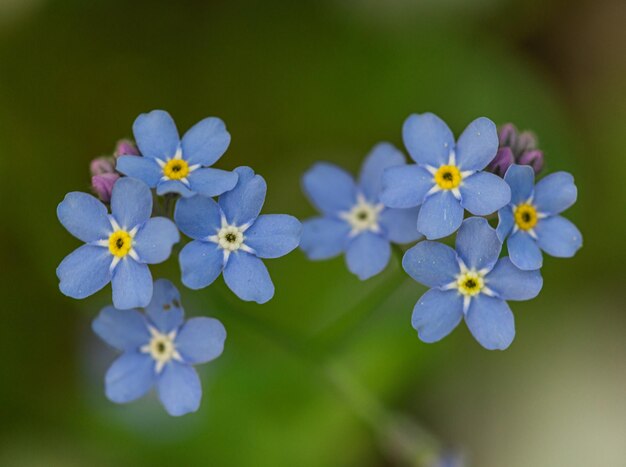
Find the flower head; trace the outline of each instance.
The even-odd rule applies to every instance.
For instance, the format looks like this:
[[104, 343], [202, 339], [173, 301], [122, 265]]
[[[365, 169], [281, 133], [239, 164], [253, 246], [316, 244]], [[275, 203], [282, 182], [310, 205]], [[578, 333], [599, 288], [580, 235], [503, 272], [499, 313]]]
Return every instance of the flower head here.
[[311, 260], [327, 259], [345, 252], [349, 270], [363, 280], [378, 274], [385, 268], [389, 261], [391, 253], [390, 242], [406, 243], [418, 240], [421, 236], [416, 227], [419, 208], [403, 209], [386, 208], [380, 201], [381, 179], [384, 170], [389, 167], [405, 166], [405, 159], [401, 152], [389, 143], [380, 143], [372, 149], [363, 164], [358, 182], [349, 174], [337, 166], [326, 163], [318, 163], [303, 176], [303, 188], [308, 197], [323, 215], [304, 221], [301, 247]]
[[208, 362], [220, 356], [223, 350], [226, 332], [222, 324], [217, 319], [202, 317], [193, 318], [184, 323], [179, 293], [170, 281], [158, 279], [154, 284], [154, 295], [144, 313], [134, 310], [120, 310], [110, 306], [103, 309], [92, 324], [93, 330], [102, 340], [123, 353], [108, 370], [105, 379], [105, 393], [110, 400], [117, 403], [126, 403], [141, 398], [155, 385], [161, 403], [170, 415], [177, 416], [196, 411], [200, 404], [202, 391], [199, 377], [192, 365]]
[[511, 260], [519, 269], [530, 270], [542, 268], [542, 250], [554, 257], [572, 257], [582, 245], [582, 235], [573, 223], [559, 215], [575, 203], [577, 196], [577, 189], [571, 174], [564, 172], [558, 172], [545, 176], [535, 186], [533, 168], [526, 166], [512, 165], [503, 179], [509, 184], [512, 193], [511, 202], [499, 211], [499, 224], [496, 231], [502, 243], [508, 236], [507, 245]]
[[140, 115], [133, 124], [133, 132], [142, 157], [130, 156], [120, 156], [117, 160], [117, 170], [123, 174], [143, 180], [150, 188], [156, 188], [157, 194], [177, 193], [185, 197], [190, 197], [197, 193], [206, 196], [217, 196], [233, 188], [237, 181], [237, 173], [216, 169], [211, 167], [225, 152], [230, 142], [230, 135], [221, 119], [213, 117], [205, 118], [188, 130], [181, 140], [175, 123], [166, 111], [156, 110], [149, 113]]
[[238, 177], [238, 181], [234, 189], [220, 196], [218, 203], [209, 198], [201, 196], [180, 199], [177, 203], [174, 218], [180, 230], [193, 239], [182, 250], [179, 257], [182, 274], [182, 281], [188, 288], [199, 289], [210, 285], [222, 272], [227, 285], [241, 300], [265, 303], [274, 296], [274, 286], [262, 259], [282, 257], [298, 246], [302, 227], [297, 219], [288, 215], [259, 215], [266, 196], [266, 181], [249, 167], [240, 167], [234, 170]]
[[65, 258], [56, 270], [60, 282], [59, 287], [64, 294], [73, 298], [81, 299], [91, 295], [111, 282], [115, 308], [124, 309], [147, 306], [152, 296], [153, 287], [151, 274], [147, 265], [163, 262], [169, 257], [173, 244], [179, 241], [179, 234], [173, 222], [163, 217], [150, 218], [152, 210], [152, 196], [148, 187], [139, 180], [125, 177], [118, 180], [113, 187], [111, 199], [111, 214], [107, 213], [107, 207], [91, 195], [79, 192], [68, 193], [57, 209], [58, 219], [71, 234], [85, 243]]
[[463, 220], [464, 210], [479, 216], [492, 214], [510, 201], [510, 190], [501, 178], [483, 170], [496, 154], [498, 147], [498, 138], [495, 125], [491, 120], [483, 117], [473, 120], [456, 142], [450, 129], [440, 118], [430, 112], [420, 115], [414, 114], [408, 117], [403, 126], [403, 139], [408, 151], [417, 165], [398, 166], [387, 169], [383, 175], [381, 199], [384, 205], [395, 208], [408, 208], [422, 205], [417, 222], [417, 229], [429, 239], [443, 238], [456, 231]]
[[469, 329], [478, 342], [487, 349], [506, 349], [512, 342], [515, 334], [514, 317], [505, 300], [527, 300], [535, 297], [541, 289], [543, 281], [539, 271], [523, 271], [517, 268], [508, 257], [498, 259], [502, 245], [495, 231], [485, 219], [473, 217], [464, 221], [457, 234], [455, 250], [441, 243], [429, 241], [422, 242], [407, 251], [403, 259], [403, 268], [414, 280], [432, 288], [418, 300], [413, 312], [412, 323], [422, 341], [430, 343], [437, 341], [448, 335], [464, 318]]

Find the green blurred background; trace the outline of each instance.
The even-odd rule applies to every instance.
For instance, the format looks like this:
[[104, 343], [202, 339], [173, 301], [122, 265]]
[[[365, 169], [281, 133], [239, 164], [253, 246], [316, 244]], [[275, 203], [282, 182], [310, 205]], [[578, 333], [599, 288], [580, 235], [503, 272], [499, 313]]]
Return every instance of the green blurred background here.
[[[386, 443], [385, 428], [361, 410], [372, 398], [391, 412], [424, 424], [447, 446], [462, 451], [475, 467], [626, 466], [626, 362], [624, 279], [626, 207], [624, 139], [626, 124], [626, 2], [605, 0], [443, 0], [245, 1], [162, 1], [0, 0], [0, 187], [1, 203], [0, 466], [360, 466], [401, 465], [395, 445]], [[547, 158], [547, 169], [574, 172], [580, 200], [567, 214], [583, 231], [585, 246], [573, 260], [546, 258], [544, 289], [537, 300], [513, 304], [518, 337], [507, 352], [487, 352], [474, 341], [463, 324], [440, 344], [423, 345], [410, 325], [411, 308], [424, 289], [401, 274], [396, 262], [382, 275], [362, 284], [347, 272], [342, 259], [311, 264], [301, 252], [267, 262], [278, 292], [266, 306], [240, 304], [220, 282], [201, 292], [182, 291], [188, 315], [212, 315], [223, 321], [229, 333], [223, 357], [200, 368], [205, 393], [199, 413], [176, 419], [167, 416], [153, 396], [132, 405], [118, 406], [106, 401], [102, 388], [103, 373], [115, 355], [90, 333], [90, 321], [110, 299], [110, 287], [83, 302], [61, 296], [54, 271], [61, 259], [79, 244], [56, 221], [55, 208], [67, 191], [89, 190], [88, 162], [95, 156], [111, 152], [116, 139], [130, 136], [134, 117], [155, 107], [169, 110], [182, 131], [207, 115], [223, 117], [234, 139], [219, 168], [252, 165], [269, 183], [265, 212], [286, 212], [305, 218], [314, 213], [300, 192], [299, 177], [315, 160], [331, 160], [355, 172], [367, 151], [381, 139], [401, 145], [400, 128], [408, 113], [434, 111], [458, 133], [477, 115], [535, 130]], [[342, 368], [359, 381], [362, 401], [349, 398], [296, 353], [314, 356]], [[180, 278], [174, 258], [153, 270], [156, 277]], [[410, 445], [414, 438], [410, 428], [402, 432]]]

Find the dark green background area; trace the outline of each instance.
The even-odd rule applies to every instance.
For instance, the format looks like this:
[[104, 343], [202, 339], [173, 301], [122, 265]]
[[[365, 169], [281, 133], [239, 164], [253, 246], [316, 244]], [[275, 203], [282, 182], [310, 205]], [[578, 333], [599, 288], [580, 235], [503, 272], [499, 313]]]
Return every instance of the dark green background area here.
[[[0, 4], [0, 281], [2, 294], [0, 336], [0, 466], [201, 465], [230, 466], [357, 466], [398, 465], [398, 447], [387, 442], [385, 428], [365, 410], [370, 398], [393, 414], [423, 423], [447, 445], [462, 450], [476, 467], [626, 466], [626, 365], [624, 277], [626, 221], [624, 130], [626, 126], [626, 8], [621, 1], [376, 1], [371, 0], [218, 2], [6, 0]], [[276, 286], [276, 297], [266, 305], [243, 304], [234, 298], [220, 280], [204, 291], [181, 290], [187, 314], [217, 316], [229, 331], [223, 357], [199, 368], [205, 390], [200, 412], [178, 419], [167, 417], [153, 395], [133, 405], [116, 406], [104, 398], [103, 374], [115, 355], [90, 333], [90, 322], [110, 298], [110, 288], [79, 302], [59, 293], [54, 268], [78, 243], [56, 221], [55, 208], [67, 191], [89, 191], [89, 159], [112, 151], [116, 139], [129, 136], [136, 115], [157, 108], [169, 110], [182, 131], [209, 114], [223, 118], [233, 139], [218, 168], [250, 165], [269, 182], [265, 213], [290, 213], [303, 219], [315, 213], [300, 192], [300, 175], [317, 160], [331, 160], [355, 172], [372, 145], [385, 139], [401, 147], [401, 122], [412, 112], [433, 111], [446, 120], [457, 134], [474, 118], [484, 115], [499, 123], [511, 121], [537, 132], [550, 170], [572, 171], [579, 189], [579, 202], [565, 214], [584, 232], [584, 247], [573, 260], [545, 258], [544, 289], [536, 300], [513, 304], [518, 336], [506, 353], [482, 350], [463, 325], [439, 344], [422, 344], [409, 324], [413, 305], [425, 289], [402, 274], [396, 261], [380, 276], [363, 283], [349, 274], [342, 259], [310, 263], [300, 251], [267, 263]], [[324, 369], [329, 366], [348, 372], [359, 383], [360, 400], [341, 392]], [[154, 277], [180, 278], [175, 257], [153, 269]]]

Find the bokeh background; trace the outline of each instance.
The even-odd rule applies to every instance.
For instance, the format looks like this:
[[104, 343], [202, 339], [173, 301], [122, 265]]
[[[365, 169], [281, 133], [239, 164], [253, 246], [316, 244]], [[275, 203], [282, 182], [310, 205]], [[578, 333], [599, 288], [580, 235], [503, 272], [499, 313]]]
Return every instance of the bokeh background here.
[[[0, 0], [0, 292], [0, 466], [360, 466], [403, 465], [380, 417], [371, 417], [371, 406], [410, 421], [399, 437], [409, 444], [419, 439], [412, 426], [419, 421], [450, 448], [463, 453], [476, 467], [626, 467], [626, 302], [624, 298], [626, 214], [625, 154], [626, 102], [626, 3], [620, 0], [448, 0], [226, 1]], [[401, 145], [400, 128], [408, 113], [434, 111], [457, 132], [478, 115], [536, 131], [550, 170], [574, 172], [580, 200], [567, 214], [584, 232], [584, 247], [573, 260], [545, 259], [543, 293], [533, 301], [514, 304], [518, 336], [507, 352], [487, 352], [477, 344], [463, 325], [438, 345], [421, 344], [410, 324], [411, 308], [424, 289], [402, 274], [395, 262], [381, 275], [363, 284], [347, 272], [342, 259], [309, 263], [301, 252], [267, 262], [278, 292], [267, 305], [244, 305], [234, 299], [220, 281], [202, 292], [182, 291], [188, 315], [212, 315], [223, 321], [229, 334], [223, 357], [200, 368], [205, 393], [200, 412], [178, 419], [167, 417], [154, 396], [128, 406], [113, 405], [102, 394], [103, 373], [115, 354], [91, 334], [90, 321], [110, 298], [110, 288], [81, 302], [60, 295], [54, 271], [61, 259], [79, 244], [56, 221], [55, 208], [67, 191], [89, 190], [88, 163], [92, 157], [112, 152], [116, 139], [130, 136], [134, 117], [155, 107], [169, 110], [182, 131], [207, 115], [223, 117], [234, 139], [219, 168], [252, 165], [269, 183], [265, 212], [287, 212], [304, 219], [314, 213], [300, 191], [300, 176], [315, 160], [332, 160], [355, 172], [367, 151], [381, 139]], [[356, 383], [338, 384], [300, 355], [312, 356], [348, 373]], [[180, 278], [174, 258], [153, 270], [156, 277]]]

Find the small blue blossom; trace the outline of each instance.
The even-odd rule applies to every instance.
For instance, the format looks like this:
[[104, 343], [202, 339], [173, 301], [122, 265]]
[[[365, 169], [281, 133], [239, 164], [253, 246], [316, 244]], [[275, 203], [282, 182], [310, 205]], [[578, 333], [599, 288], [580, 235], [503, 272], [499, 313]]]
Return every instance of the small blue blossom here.
[[202, 391], [199, 377], [192, 365], [209, 362], [220, 356], [223, 350], [226, 332], [222, 324], [217, 319], [202, 317], [193, 318], [185, 322], [178, 291], [170, 281], [161, 279], [154, 282], [154, 296], [143, 314], [136, 310], [120, 310], [110, 306], [103, 309], [92, 324], [93, 331], [105, 342], [123, 353], [111, 366], [105, 375], [105, 393], [110, 400], [117, 403], [127, 403], [142, 397], [155, 385], [161, 403], [170, 415], [178, 416], [197, 411], [201, 402]]
[[225, 152], [230, 142], [230, 135], [221, 119], [213, 117], [203, 119], [186, 132], [181, 141], [175, 123], [167, 111], [155, 110], [149, 113], [140, 115], [133, 124], [133, 130], [136, 141], [143, 157], [131, 156], [118, 157], [116, 169], [122, 173], [142, 180], [152, 188], [156, 188], [157, 194], [177, 193], [187, 198], [197, 193], [206, 196], [217, 196], [233, 188], [237, 181], [237, 175], [233, 172], [210, 168]]
[[539, 271], [523, 271], [517, 268], [507, 256], [498, 260], [502, 245], [495, 232], [484, 218], [473, 217], [464, 221], [456, 236], [456, 251], [444, 244], [430, 241], [421, 242], [407, 251], [403, 259], [403, 268], [414, 280], [432, 288], [418, 300], [413, 312], [412, 323], [422, 341], [429, 343], [438, 341], [450, 333], [464, 318], [471, 333], [482, 346], [491, 350], [508, 348], [515, 336], [514, 316], [505, 300], [527, 300], [537, 296], [542, 287], [543, 280]]
[[112, 282], [113, 302], [117, 309], [126, 309], [146, 306], [150, 301], [153, 291], [152, 277], [147, 264], [161, 263], [169, 257], [173, 244], [179, 241], [179, 232], [171, 220], [161, 217], [150, 218], [152, 210], [152, 195], [149, 188], [140, 180], [125, 177], [118, 180], [113, 187], [110, 216], [104, 204], [89, 194], [78, 192], [69, 193], [58, 206], [57, 215], [60, 222], [71, 234], [85, 243], [65, 258], [58, 267], [56, 272], [60, 282], [59, 287], [62, 293], [73, 298], [81, 299], [91, 295]]
[[498, 148], [498, 137], [495, 124], [489, 119], [482, 117], [475, 120], [466, 128], [455, 144], [453, 133], [441, 119], [432, 113], [419, 114], [414, 114], [408, 117], [403, 126], [403, 139], [409, 153], [417, 164], [389, 168], [383, 175], [383, 190], [380, 197], [384, 205], [395, 208], [408, 208], [422, 205], [417, 222], [417, 230], [431, 240], [445, 237], [455, 232], [463, 222], [464, 210], [479, 216], [491, 214], [510, 202], [510, 189], [500, 177], [482, 170], [494, 159]]
[[193, 239], [182, 250], [179, 257], [183, 284], [192, 289], [199, 289], [210, 285], [222, 272], [227, 285], [241, 300], [265, 303], [274, 296], [274, 287], [266, 267], [261, 259], [276, 258], [286, 255], [298, 246], [302, 228], [301, 223], [293, 216], [279, 214], [259, 215], [264, 203], [267, 188], [265, 180], [248, 167], [240, 167], [234, 170], [238, 176], [238, 182], [234, 189], [220, 196], [218, 203], [209, 198], [199, 196], [181, 199], [177, 202], [174, 218], [180, 230]]
[[344, 170], [334, 165], [326, 163], [319, 163], [312, 167], [303, 177], [303, 188], [311, 202], [323, 215], [304, 221], [301, 247], [312, 260], [328, 259], [345, 252], [348, 269], [363, 281], [381, 272], [388, 264], [391, 253], [390, 242], [405, 243], [416, 241], [422, 237], [416, 229], [419, 208], [405, 209], [386, 208], [380, 201], [381, 179], [384, 170], [390, 167], [401, 167], [406, 165], [404, 155], [389, 143], [381, 143], [374, 147], [363, 163], [358, 183]]
[[498, 236], [502, 242], [508, 237], [507, 246], [511, 260], [519, 269], [532, 270], [541, 268], [543, 261], [541, 250], [554, 257], [571, 257], [582, 247], [582, 235], [573, 223], [559, 215], [575, 203], [577, 196], [577, 189], [571, 174], [564, 172], [558, 172], [545, 176], [535, 186], [533, 169], [527, 166], [511, 165], [504, 178], [511, 188], [511, 203], [499, 211], [499, 224], [497, 228]]

